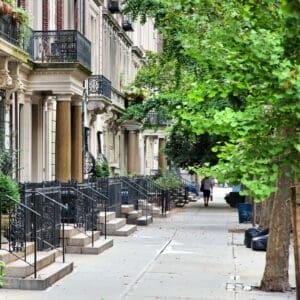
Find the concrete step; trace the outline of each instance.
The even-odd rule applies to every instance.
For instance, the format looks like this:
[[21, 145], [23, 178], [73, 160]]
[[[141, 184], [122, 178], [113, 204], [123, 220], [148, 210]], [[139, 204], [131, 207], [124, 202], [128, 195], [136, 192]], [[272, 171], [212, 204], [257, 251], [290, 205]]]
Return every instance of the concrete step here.
[[114, 232], [113, 235], [120, 236], [128, 236], [130, 235], [137, 230], [137, 226], [135, 225], [130, 225], [128, 224], [124, 226]]
[[136, 222], [138, 218], [143, 216], [143, 214], [142, 210], [135, 210], [131, 212], [127, 215], [127, 224], [136, 224]]
[[[92, 233], [93, 232], [89, 231], [85, 233], [87, 234], [82, 233], [78, 233], [70, 238], [67, 239], [67, 246], [85, 246], [91, 243], [92, 237]], [[97, 240], [100, 236], [100, 231], [94, 231], [94, 240]]]
[[[115, 218], [107, 223], [106, 226], [107, 234], [110, 235], [114, 233], [117, 230], [125, 225], [126, 225], [126, 219], [124, 218]], [[102, 224], [102, 230], [104, 233], [104, 224]]]
[[133, 211], [134, 211], [134, 205], [132, 204], [124, 204], [122, 205], [121, 206], [121, 213], [124, 214], [128, 214]]
[[54, 283], [68, 274], [72, 272], [73, 268], [73, 262], [64, 263], [60, 262], [55, 262], [50, 265], [37, 272], [37, 278], [35, 279], [33, 275], [27, 277], [23, 279], [19, 278], [5, 277], [5, 288], [13, 289], [34, 290], [45, 290]]
[[[106, 212], [106, 222], [108, 222], [116, 218], [116, 216], [115, 212]], [[98, 223], [103, 224], [105, 223], [105, 212], [100, 212], [97, 217], [98, 219]]]
[[82, 254], [90, 254], [97, 255], [103, 252], [113, 246], [113, 239], [107, 238], [108, 239], [104, 239], [104, 237], [102, 237], [93, 243], [95, 244], [92, 247], [92, 243], [82, 248]]
[[[4, 249], [0, 250], [0, 261], [2, 261], [6, 263], [7, 264], [14, 261], [18, 260], [18, 257], [24, 257], [25, 252], [23, 251], [17, 252], [13, 252], [14, 254], [10, 254], [12, 253], [8, 252], [8, 243], [7, 245], [5, 244], [0, 246]], [[26, 244], [26, 254], [28, 255], [34, 252], [34, 244], [33, 242], [29, 242], [27, 243]], [[17, 255], [14, 255], [15, 253]]]
[[158, 217], [161, 213], [161, 208], [154, 206], [152, 209], [152, 216], [154, 217]]
[[[82, 231], [84, 231], [84, 228], [76, 227], [74, 227], [74, 224], [65, 224], [64, 227], [64, 237], [66, 238], [70, 238], [76, 235]], [[60, 232], [60, 236], [61, 238], [63, 237], [62, 228], [61, 228]]]
[[[6, 276], [16, 278], [24, 278], [34, 273], [34, 266], [33, 268], [34, 260], [34, 254], [26, 255], [26, 259], [27, 263], [20, 259], [16, 261], [9, 263], [6, 267]], [[37, 254], [37, 261], [36, 266], [37, 270], [40, 270], [49, 265], [55, 261], [56, 255], [57, 250], [52, 250], [50, 251], [38, 251]], [[30, 263], [31, 265], [27, 264]]]
[[149, 216], [145, 217], [147, 216], [143, 216], [137, 219], [137, 225], [144, 226], [145, 226], [153, 222], [153, 220], [152, 216], [147, 215]]

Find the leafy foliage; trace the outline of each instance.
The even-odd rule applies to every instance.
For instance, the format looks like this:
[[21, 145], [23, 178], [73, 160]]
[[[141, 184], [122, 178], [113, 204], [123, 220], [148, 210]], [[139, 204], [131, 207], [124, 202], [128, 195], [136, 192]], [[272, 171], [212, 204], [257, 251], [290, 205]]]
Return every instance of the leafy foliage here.
[[107, 161], [105, 161], [100, 164], [97, 162], [96, 162], [94, 171], [93, 176], [97, 178], [106, 177], [110, 176], [109, 175], [109, 165]]
[[156, 182], [162, 188], [170, 190], [182, 187], [182, 184], [178, 177], [171, 173], [163, 173], [160, 177], [155, 180], [155, 184]]
[[[164, 52], [149, 61], [148, 65], [139, 74], [137, 84], [144, 83], [148, 91], [149, 100], [143, 103], [143, 107], [130, 110], [132, 118], [138, 111], [140, 120], [149, 102], [158, 109], [165, 110], [176, 125], [172, 128], [180, 128], [182, 132], [192, 132], [187, 136], [192, 138], [206, 134], [226, 137], [226, 142], [214, 145], [212, 149], [218, 157], [218, 164], [210, 168], [218, 177], [234, 182], [240, 178], [247, 194], [252, 196], [258, 201], [266, 198], [276, 189], [279, 170], [286, 165], [291, 170], [289, 176], [296, 180], [300, 173], [299, 157], [300, 147], [299, 119], [300, 114], [299, 93], [300, 89], [299, 70], [299, 1], [252, 0], [236, 1], [191, 1], [125, 0], [128, 10], [133, 7], [136, 15], [146, 15], [150, 17], [163, 16], [156, 25], [164, 40]], [[142, 8], [147, 4], [147, 9]], [[167, 68], [172, 71], [166, 72]]]
[[[20, 196], [19, 187], [17, 183], [9, 176], [3, 175], [4, 174], [0, 175], [0, 194], [1, 210], [2, 212], [6, 212], [17, 204], [20, 200]], [[8, 196], [12, 198], [17, 201], [10, 200], [7, 196]]]
[[4, 283], [5, 271], [6, 266], [5, 262], [1, 261], [0, 262], [0, 288], [4, 287], [5, 281]]

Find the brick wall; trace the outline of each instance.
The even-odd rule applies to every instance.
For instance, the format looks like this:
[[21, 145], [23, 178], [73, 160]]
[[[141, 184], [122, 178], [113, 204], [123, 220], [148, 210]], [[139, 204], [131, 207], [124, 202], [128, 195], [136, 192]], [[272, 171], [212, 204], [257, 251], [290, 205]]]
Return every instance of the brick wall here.
[[57, 21], [56, 19], [57, 30], [62, 30], [64, 27], [64, 3], [63, 5], [64, 1], [62, 0], [57, 0]]
[[49, 14], [49, 9], [48, 0], [43, 0], [43, 5], [42, 10], [43, 8], [42, 23], [42, 30], [46, 31], [48, 30]]

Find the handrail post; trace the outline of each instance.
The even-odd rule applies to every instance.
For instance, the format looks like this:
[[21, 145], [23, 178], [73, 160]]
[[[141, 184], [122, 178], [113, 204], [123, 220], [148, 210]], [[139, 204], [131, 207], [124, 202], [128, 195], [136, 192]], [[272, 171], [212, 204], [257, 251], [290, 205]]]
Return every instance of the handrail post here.
[[[62, 224], [62, 239], [63, 239], [62, 243], [63, 251], [63, 263], [65, 263], [65, 224], [64, 219], [63, 217]], [[64, 214], [64, 209], [63, 212]]]
[[94, 247], [94, 201], [90, 201], [92, 202], [92, 218], [91, 222], [92, 228], [92, 247]]
[[[34, 213], [34, 277], [36, 280], [37, 276], [37, 231], [36, 233], [37, 227], [37, 217]], [[33, 197], [34, 209], [36, 212], [36, 204], [35, 193], [33, 193]]]
[[104, 226], [105, 240], [107, 237], [107, 223], [106, 225], [107, 221], [107, 201], [108, 200], [104, 199], [105, 203], [104, 201], [104, 210], [105, 214], [104, 215]]

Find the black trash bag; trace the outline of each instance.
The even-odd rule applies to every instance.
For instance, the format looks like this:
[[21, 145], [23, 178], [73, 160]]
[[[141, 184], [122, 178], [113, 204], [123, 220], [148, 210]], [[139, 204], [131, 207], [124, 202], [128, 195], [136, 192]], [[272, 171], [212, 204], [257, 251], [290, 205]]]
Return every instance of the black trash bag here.
[[253, 238], [259, 236], [265, 235], [269, 233], [269, 229], [264, 229], [260, 227], [254, 227], [247, 229], [245, 232], [244, 244], [247, 248], [251, 248], [251, 243]]
[[258, 236], [253, 238], [251, 246], [252, 246], [252, 250], [261, 251], [265, 251], [267, 250], [268, 234], [260, 236]]
[[238, 193], [240, 192], [231, 192], [227, 194], [226, 194], [224, 198], [228, 205], [229, 203], [230, 207], [232, 207], [236, 208], [238, 203], [244, 203], [245, 201], [245, 196], [242, 196]]

